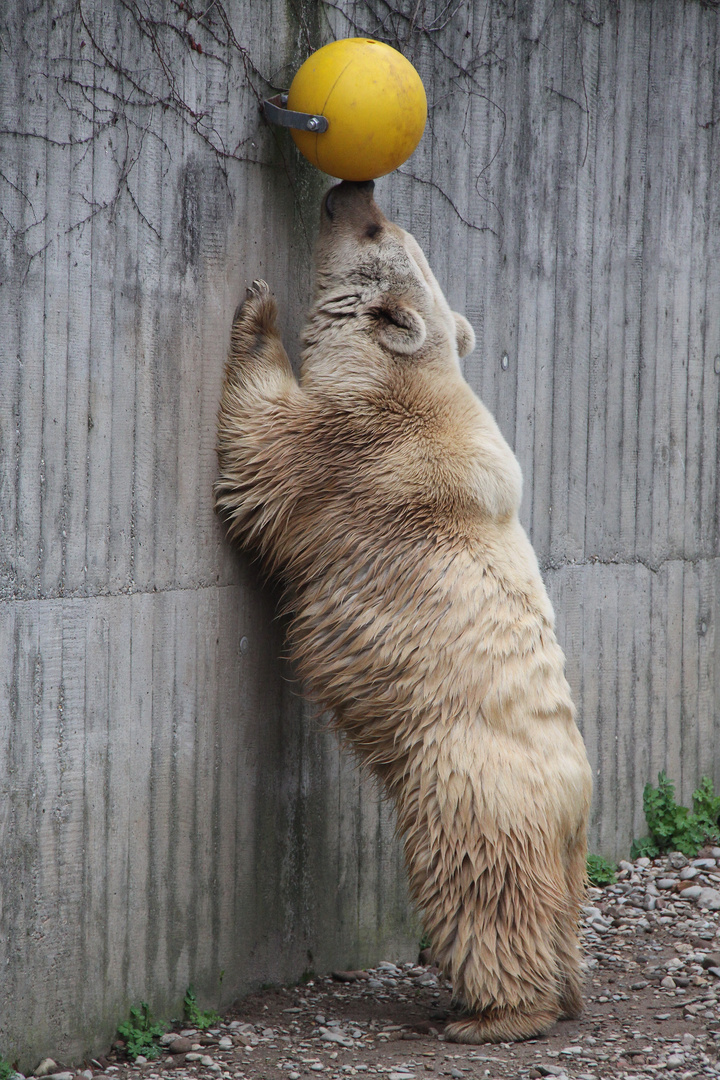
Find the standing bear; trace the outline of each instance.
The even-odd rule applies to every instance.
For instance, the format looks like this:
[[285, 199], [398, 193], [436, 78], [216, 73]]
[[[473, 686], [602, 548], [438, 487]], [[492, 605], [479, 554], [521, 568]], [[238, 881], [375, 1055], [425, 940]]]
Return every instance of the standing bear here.
[[383, 216], [373, 198], [373, 183], [342, 183], [330, 190], [322, 203], [314, 300], [304, 332], [301, 372], [296, 380], [276, 328], [276, 308], [265, 282], [255, 281], [235, 318], [219, 416], [217, 503], [232, 536], [257, 555], [286, 588], [291, 656], [303, 685], [394, 799], [413, 897], [419, 907], [434, 959], [451, 982], [466, 1014], [446, 1028], [446, 1038], [460, 1042], [506, 1041], [533, 1037], [582, 1009], [578, 922], [585, 881], [586, 827], [592, 776], [564, 674], [564, 658], [553, 632], [554, 617], [532, 548], [517, 518], [522, 484], [519, 465], [488, 411], [463, 379], [458, 360], [474, 347], [473, 328], [449, 306], [415, 239]]

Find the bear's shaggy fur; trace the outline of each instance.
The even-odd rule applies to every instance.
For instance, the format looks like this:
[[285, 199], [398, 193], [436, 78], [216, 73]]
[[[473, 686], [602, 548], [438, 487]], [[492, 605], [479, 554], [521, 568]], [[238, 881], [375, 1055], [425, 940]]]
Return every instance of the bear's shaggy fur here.
[[553, 613], [530, 545], [517, 518], [522, 483], [519, 467], [493, 419], [462, 378], [458, 360], [475, 346], [471, 325], [450, 309], [415, 239], [385, 218], [373, 200], [372, 184], [341, 183], [326, 195], [321, 214], [315, 299], [306, 324], [300, 379], [296, 380], [275, 327], [275, 304], [264, 282], [255, 282], [234, 321], [219, 419], [219, 477], [215, 498], [232, 535], [257, 554], [287, 587], [291, 653], [303, 683], [395, 799], [412, 891], [436, 958], [468, 1015], [447, 1027], [448, 1039], [471, 1042], [515, 1040], [535, 1036], [582, 1008], [577, 926], [585, 878], [586, 832], [591, 776], [553, 628]]

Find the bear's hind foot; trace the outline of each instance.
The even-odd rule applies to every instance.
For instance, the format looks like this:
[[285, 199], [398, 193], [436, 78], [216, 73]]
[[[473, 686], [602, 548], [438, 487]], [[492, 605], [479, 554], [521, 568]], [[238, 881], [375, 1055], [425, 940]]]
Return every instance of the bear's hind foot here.
[[548, 1007], [527, 1012], [512, 1008], [496, 1008], [447, 1024], [444, 1030], [445, 1039], [450, 1042], [475, 1044], [520, 1041], [545, 1034], [559, 1019], [559, 1009]]

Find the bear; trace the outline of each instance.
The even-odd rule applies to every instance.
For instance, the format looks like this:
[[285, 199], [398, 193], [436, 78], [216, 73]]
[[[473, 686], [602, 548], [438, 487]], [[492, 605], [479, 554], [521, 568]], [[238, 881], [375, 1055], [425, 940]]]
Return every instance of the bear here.
[[586, 828], [591, 792], [591, 774], [554, 630], [554, 615], [533, 549], [519, 521], [521, 469], [493, 418], [462, 376], [460, 361], [476, 344], [470, 322], [451, 309], [416, 240], [384, 216], [374, 199], [374, 184], [343, 182], [330, 189], [322, 202], [315, 256], [315, 294], [303, 333], [299, 378], [295, 376], [276, 328], [276, 306], [264, 281], [255, 281], [235, 315], [219, 413], [216, 506], [230, 533], [283, 585], [290, 652], [300, 684], [393, 798], [412, 896], [419, 909], [434, 961], [451, 981], [459, 1013], [444, 1031], [449, 1041], [476, 1043], [520, 1040], [537, 1036], [581, 1011], [582, 981], [577, 924], [586, 882]]

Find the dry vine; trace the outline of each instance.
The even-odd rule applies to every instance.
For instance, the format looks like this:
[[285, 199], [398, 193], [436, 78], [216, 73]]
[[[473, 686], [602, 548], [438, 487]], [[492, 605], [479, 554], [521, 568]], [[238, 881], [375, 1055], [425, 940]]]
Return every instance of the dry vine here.
[[[115, 170], [113, 182], [101, 194], [90, 181], [74, 186], [79, 207], [66, 231], [80, 230], [98, 214], [114, 215], [128, 203], [148, 231], [159, 238], [161, 228], [143, 202], [137, 177], [140, 163], [152, 142], [170, 168], [170, 130], [180, 128], [208, 154], [226, 181], [233, 162], [283, 163], [292, 184], [291, 148], [285, 134], [246, 121], [266, 96], [288, 84], [293, 65], [260, 71], [253, 41], [243, 39], [223, 0], [115, 0], [108, 13], [91, 0], [68, 0], [68, 5], [52, 19], [50, 54], [41, 53], [34, 42], [46, 43], [46, 33], [33, 33], [33, 19], [41, 29], [50, 16], [42, 3], [15, 25], [32, 60], [37, 93], [47, 95], [46, 122], [0, 128], [6, 148], [0, 169], [1, 222], [16, 251], [19, 245], [30, 265], [53, 241], [42, 228], [47, 218], [35, 210], [37, 195], [22, 170], [21, 144], [38, 142], [59, 161], [67, 155], [71, 178], [92, 167], [88, 155], [109, 154]], [[434, 145], [439, 137], [435, 117], [450, 108], [460, 136], [468, 142], [467, 128], [474, 102], [499, 118], [498, 135], [475, 177], [476, 215], [462, 210], [430, 172], [431, 152], [400, 171], [437, 192], [469, 229], [496, 233], [503, 221], [486, 180], [505, 140], [507, 117], [488, 89], [492, 67], [504, 65], [508, 27], [516, 15], [515, 2], [459, 0], [288, 0], [298, 30], [295, 66], [311, 51], [332, 38], [356, 35], [375, 37], [399, 49], [421, 68], [429, 87], [430, 117], [426, 139]], [[233, 129], [231, 96], [244, 94], [244, 130]], [[0, 47], [9, 57], [17, 48], [7, 34], [0, 34]], [[546, 26], [555, 4], [574, 0], [551, 0]]]

